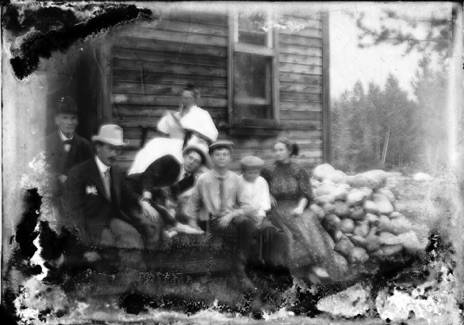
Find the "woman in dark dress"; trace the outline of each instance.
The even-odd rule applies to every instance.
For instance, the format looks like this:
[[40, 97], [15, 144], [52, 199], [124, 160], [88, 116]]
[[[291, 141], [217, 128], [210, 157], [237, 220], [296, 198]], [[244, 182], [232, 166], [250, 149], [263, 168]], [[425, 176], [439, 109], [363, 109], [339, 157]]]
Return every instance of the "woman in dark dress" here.
[[286, 263], [292, 274], [300, 278], [308, 278], [313, 282], [317, 282], [322, 278], [328, 278], [334, 264], [333, 251], [327, 239], [325, 231], [316, 216], [308, 209], [312, 201], [312, 197], [309, 176], [305, 170], [291, 160], [292, 157], [298, 155], [299, 147], [289, 139], [279, 138], [273, 147], [276, 158], [275, 163], [263, 169], [261, 174], [268, 182], [273, 203], [273, 207], [271, 211], [271, 221], [286, 234], [288, 247], [288, 254]]

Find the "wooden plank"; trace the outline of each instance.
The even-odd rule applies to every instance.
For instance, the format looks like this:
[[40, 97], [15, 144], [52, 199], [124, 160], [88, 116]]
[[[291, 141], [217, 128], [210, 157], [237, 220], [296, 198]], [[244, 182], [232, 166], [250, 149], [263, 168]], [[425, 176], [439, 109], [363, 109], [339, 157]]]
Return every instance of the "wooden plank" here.
[[[123, 127], [123, 132], [125, 140], [126, 139], [141, 139], [142, 135], [142, 129], [138, 126], [134, 127]], [[159, 137], [160, 135], [156, 130], [156, 126], [152, 126], [152, 128], [148, 129], [147, 138], [148, 139], [152, 139], [156, 137]]]
[[281, 120], [302, 120], [300, 121], [307, 120], [322, 120], [322, 113], [320, 112], [308, 111], [301, 111], [285, 110], [281, 110]]
[[287, 101], [302, 101], [317, 102], [321, 102], [322, 98], [322, 94], [308, 94], [304, 93], [286, 92], [281, 91], [280, 94], [281, 100], [282, 102]]
[[227, 25], [213, 25], [209, 24], [199, 21], [185, 21], [179, 20], [163, 19], [156, 24], [152, 29], [157, 29], [169, 31], [184, 32], [193, 34], [214, 35], [214, 36], [227, 37], [228, 35]]
[[322, 111], [322, 104], [317, 102], [299, 102], [293, 101], [295, 102], [281, 102], [281, 110], [283, 111], [287, 110], [300, 111], [314, 111], [318, 112]]
[[[185, 85], [174, 86], [170, 85], [162, 85], [146, 84], [136, 83], [118, 82], [114, 82], [112, 87], [114, 93], [136, 94], [157, 95], [170, 95], [179, 96], [179, 100]], [[207, 98], [211, 97], [218, 98], [226, 98], [227, 94], [227, 88], [203, 88], [203, 87], [199, 89], [202, 95], [200, 96], [203, 98]]]
[[324, 162], [331, 163], [332, 159], [331, 154], [332, 149], [331, 140], [331, 130], [330, 97], [330, 53], [329, 20], [329, 12], [325, 12], [322, 17], [323, 27], [323, 92], [322, 96], [323, 118], [323, 141], [324, 145], [323, 150], [323, 156]]
[[[131, 119], [135, 121], [141, 121], [145, 118], [160, 118], [165, 113], [166, 109], [159, 107], [131, 106], [122, 106], [114, 105], [113, 108], [113, 116], [122, 119]], [[227, 113], [225, 109], [213, 109], [208, 111], [213, 119], [214, 120], [220, 118], [227, 118]]]
[[322, 83], [322, 76], [320, 75], [308, 75], [289, 73], [284, 72], [280, 72], [279, 75], [279, 81], [281, 82], [298, 83], [304, 83], [310, 85], [321, 85]]
[[282, 54], [292, 54], [308, 56], [317, 56], [322, 57], [322, 48], [305, 47], [294, 45], [285, 45], [280, 48], [279, 53]]
[[[157, 105], [163, 105], [178, 106], [179, 102], [179, 96], [165, 96], [143, 95], [121, 94], [113, 93], [113, 103], [121, 104], [140, 105], [146, 105], [150, 106]], [[200, 107], [222, 108], [227, 106], [227, 100], [218, 98], [200, 98], [198, 103]]]
[[207, 55], [217, 57], [227, 57], [227, 48], [225, 47], [213, 46], [210, 44], [203, 45], [199, 44], [178, 43], [171, 40], [164, 41], [157, 39], [149, 39], [138, 37], [119, 36], [118, 39], [118, 47], [132, 49], [151, 50], [181, 53], [188, 53], [194, 55], [196, 54], [201, 55]]
[[174, 86], [176, 85], [184, 87], [189, 83], [193, 83], [200, 88], [209, 88], [218, 87], [227, 88], [227, 79], [223, 77], [209, 76], [185, 75], [175, 75], [146, 71], [141, 72], [141, 71], [113, 69], [113, 83], [121, 82], [142, 83], [146, 85], [149, 84], [170, 85]]
[[213, 76], [226, 77], [227, 72], [225, 68], [218, 68], [208, 67], [193, 65], [171, 65], [153, 64], [149, 62], [139, 61], [135, 61], [128, 59], [113, 58], [112, 62], [114, 69], [131, 70], [147, 72], [149, 71], [168, 74], [187, 74], [205, 76]]
[[284, 34], [280, 36], [280, 41], [281, 47], [284, 47], [288, 45], [293, 45], [304, 46], [309, 47], [322, 48], [322, 39], [320, 38], [314, 38], [296, 35], [293, 34], [289, 35]]
[[295, 64], [289, 63], [280, 63], [279, 66], [279, 71], [282, 72], [288, 72], [302, 74], [322, 75], [322, 68], [321, 66], [311, 65]]
[[223, 57], [217, 57], [213, 56], [192, 54], [175, 51], [176, 52], [171, 52], [162, 50], [158, 51], [152, 51], [136, 49], [132, 49], [115, 47], [113, 51], [113, 58], [127, 59], [150, 62], [165, 64], [192, 64], [204, 66], [209, 66], [213, 67], [226, 68], [227, 60]]
[[318, 56], [313, 57], [293, 54], [280, 54], [279, 58], [279, 62], [291, 63], [304, 64], [313, 65], [317, 65], [322, 66], [322, 58]]
[[287, 137], [297, 141], [301, 141], [301, 139], [305, 139], [309, 138], [313, 139], [314, 138], [318, 138], [322, 140], [322, 134], [321, 130], [286, 130], [281, 132], [280, 136], [285, 137]]
[[295, 129], [314, 130], [322, 130], [322, 121], [316, 121], [318, 120], [310, 121], [283, 121], [285, 120], [281, 121], [281, 127], [289, 129]]
[[208, 45], [223, 46], [223, 47], [227, 46], [227, 38], [223, 37], [208, 35], [192, 34], [185, 32], [166, 31], [162, 30], [155, 29], [139, 28], [133, 27], [135, 28], [125, 29], [120, 31], [119, 34], [121, 36], [142, 38], [158, 40], [165, 41], [175, 42], [183, 44], [199, 44]]
[[116, 118], [112, 121], [123, 128], [134, 128], [147, 127], [151, 127], [156, 128], [160, 118], [158, 117], [148, 116], [146, 116], [142, 118]]
[[281, 82], [280, 85], [280, 91], [288, 92], [307, 93], [314, 93], [312, 94], [322, 93], [322, 85], [317, 85], [301, 84], [291, 83]]
[[301, 29], [295, 29], [282, 27], [278, 29], [281, 34], [290, 35], [296, 35], [308, 37], [321, 38], [322, 36], [322, 30], [320, 29], [309, 28]]

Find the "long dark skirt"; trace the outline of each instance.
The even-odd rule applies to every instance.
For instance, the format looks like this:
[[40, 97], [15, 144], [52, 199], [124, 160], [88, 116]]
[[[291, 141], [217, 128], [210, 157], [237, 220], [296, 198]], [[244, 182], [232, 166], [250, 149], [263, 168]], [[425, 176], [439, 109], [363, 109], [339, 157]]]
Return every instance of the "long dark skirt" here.
[[297, 217], [292, 215], [292, 211], [296, 208], [297, 204], [295, 201], [278, 201], [277, 207], [272, 209], [271, 216], [271, 221], [287, 235], [288, 254], [286, 264], [290, 270], [299, 270], [315, 266], [325, 267], [331, 276], [337, 277], [339, 275], [334, 258], [333, 250], [331, 246], [326, 232], [315, 215], [307, 209], [301, 216]]

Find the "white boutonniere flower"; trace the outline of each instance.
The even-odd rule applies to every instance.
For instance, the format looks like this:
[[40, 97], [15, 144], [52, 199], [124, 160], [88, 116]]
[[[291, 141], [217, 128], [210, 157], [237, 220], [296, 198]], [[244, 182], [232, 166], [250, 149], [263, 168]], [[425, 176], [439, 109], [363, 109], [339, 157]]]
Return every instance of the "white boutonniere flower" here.
[[89, 195], [89, 194], [94, 195], [98, 195], [97, 190], [95, 186], [87, 186], [86, 189], [86, 194]]

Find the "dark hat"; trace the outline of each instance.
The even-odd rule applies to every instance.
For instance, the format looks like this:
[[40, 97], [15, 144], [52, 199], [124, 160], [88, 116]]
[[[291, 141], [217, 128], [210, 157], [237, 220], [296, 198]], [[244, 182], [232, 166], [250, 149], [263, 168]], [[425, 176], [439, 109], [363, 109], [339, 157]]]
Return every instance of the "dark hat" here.
[[249, 169], [254, 168], [260, 168], [264, 165], [264, 161], [260, 158], [255, 156], [246, 156], [241, 159], [241, 165], [242, 169], [249, 168]]
[[221, 148], [226, 148], [232, 151], [234, 144], [232, 141], [226, 140], [217, 140], [209, 146], [209, 151], [210, 155], [214, 150]]
[[65, 96], [60, 98], [57, 104], [56, 114], [73, 114], [78, 115], [78, 111], [77, 104], [73, 98], [69, 96]]

